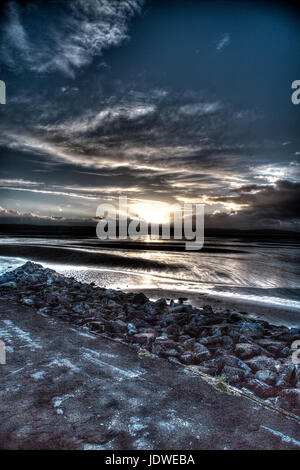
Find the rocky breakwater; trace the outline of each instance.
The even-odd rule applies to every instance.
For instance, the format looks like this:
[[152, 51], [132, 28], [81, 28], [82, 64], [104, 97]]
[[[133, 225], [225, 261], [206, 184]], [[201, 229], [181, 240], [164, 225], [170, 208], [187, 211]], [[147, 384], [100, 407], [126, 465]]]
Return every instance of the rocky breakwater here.
[[184, 304], [182, 298], [177, 302], [160, 299], [152, 302], [142, 293], [135, 294], [97, 287], [93, 284], [83, 284], [72, 278], [65, 277], [38, 264], [27, 262], [22, 266], [1, 276], [0, 281], [0, 296], [33, 307], [39, 313], [57, 317], [94, 332], [127, 342], [137, 349], [140, 354], [154, 354], [185, 365], [193, 365], [201, 372], [241, 389], [244, 389], [274, 405], [300, 416], [300, 365], [293, 364], [291, 346], [293, 342], [300, 339], [300, 328], [289, 328], [247, 318], [246, 314], [237, 314], [221, 308], [217, 312], [207, 305], [200, 309]]

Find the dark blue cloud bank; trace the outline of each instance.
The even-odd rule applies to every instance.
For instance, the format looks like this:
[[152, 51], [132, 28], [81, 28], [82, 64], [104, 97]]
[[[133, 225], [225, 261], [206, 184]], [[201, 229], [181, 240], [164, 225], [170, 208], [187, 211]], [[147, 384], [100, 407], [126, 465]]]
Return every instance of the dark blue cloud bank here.
[[227, 228], [270, 228], [299, 229], [299, 205], [300, 107], [291, 103], [291, 82], [300, 78], [299, 48], [300, 38], [300, 18], [298, 10], [277, 2], [232, 2], [111, 0], [3, 2], [0, 12], [0, 77], [7, 85], [7, 104], [0, 107], [1, 197], [1, 222], [63, 223], [88, 222], [94, 218], [97, 205], [104, 200], [113, 201], [123, 193], [133, 202], [149, 201], [174, 202], [204, 202], [209, 226]]

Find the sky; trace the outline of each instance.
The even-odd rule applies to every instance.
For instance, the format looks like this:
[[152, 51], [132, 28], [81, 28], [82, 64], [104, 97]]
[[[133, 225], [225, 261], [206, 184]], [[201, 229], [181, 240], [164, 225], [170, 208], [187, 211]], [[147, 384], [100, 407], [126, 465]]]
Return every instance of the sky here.
[[291, 83], [300, 77], [300, 13], [295, 7], [279, 2], [160, 0], [73, 0], [37, 1], [3, 1], [0, 10], [0, 79], [6, 82], [6, 104], [0, 106], [0, 223], [66, 224], [89, 223], [94, 220], [97, 207], [102, 202], [116, 202], [120, 195], [127, 196], [130, 203], [149, 215], [162, 213], [169, 203], [205, 203], [206, 226], [224, 228], [269, 228], [299, 230], [299, 207], [300, 107], [291, 102]]

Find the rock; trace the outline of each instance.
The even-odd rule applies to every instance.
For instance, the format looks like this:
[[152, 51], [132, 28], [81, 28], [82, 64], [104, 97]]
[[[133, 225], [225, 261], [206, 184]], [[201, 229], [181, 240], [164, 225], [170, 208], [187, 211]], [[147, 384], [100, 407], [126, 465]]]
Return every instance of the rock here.
[[149, 343], [154, 341], [155, 339], [155, 334], [153, 333], [139, 333], [133, 335], [133, 339], [136, 343], [143, 344], [149, 344]]
[[293, 340], [295, 340], [300, 339], [300, 328], [298, 327], [294, 327], [289, 330], [293, 338]]
[[219, 335], [215, 335], [213, 336], [209, 336], [202, 338], [201, 337], [198, 341], [203, 345], [212, 346], [220, 343], [222, 339], [221, 338]]
[[235, 352], [238, 357], [243, 360], [249, 359], [259, 354], [261, 349], [257, 346], [252, 344], [246, 343], [237, 343], [235, 347]]
[[266, 370], [264, 369], [270, 370], [274, 372], [276, 372], [276, 361], [272, 358], [270, 358], [266, 356], [258, 356], [246, 361], [246, 363], [255, 373], [259, 370]]
[[175, 324], [170, 324], [172, 325], [169, 325], [166, 329], [167, 334], [173, 336], [179, 336], [180, 332], [180, 330], [179, 326]]
[[119, 310], [121, 307], [121, 305], [114, 300], [110, 299], [109, 299], [107, 303], [107, 307], [111, 309]]
[[232, 367], [227, 365], [225, 365], [222, 371], [222, 375], [225, 375], [226, 379], [226, 383], [227, 382], [232, 385], [242, 384], [245, 379], [245, 374], [243, 370], [236, 367]]
[[128, 332], [129, 334], [133, 334], [137, 333], [137, 330], [134, 324], [133, 323], [129, 323], [127, 324]]
[[197, 343], [195, 343], [194, 346], [194, 359], [196, 364], [200, 363], [210, 358], [211, 356], [210, 352], [209, 351], [204, 345]]
[[240, 359], [234, 356], [230, 355], [223, 355], [222, 358], [223, 364], [226, 365], [233, 367], [236, 367], [242, 370], [247, 377], [250, 377], [252, 374], [251, 368], [244, 362]]
[[132, 302], [137, 305], [141, 305], [145, 304], [148, 300], [148, 299], [143, 293], [133, 294]]
[[277, 395], [277, 397], [273, 397], [266, 399], [266, 401], [277, 408], [280, 408], [281, 407], [280, 403], [280, 399]]
[[114, 321], [112, 320], [109, 322], [113, 333], [118, 334], [125, 334], [128, 332], [127, 323], [121, 320], [118, 320]]
[[290, 354], [290, 348], [287, 346], [285, 346], [280, 352], [280, 356], [283, 357], [288, 357]]
[[264, 335], [264, 329], [262, 325], [260, 323], [256, 322], [252, 322], [245, 320], [241, 320], [243, 321], [239, 321], [236, 325], [241, 334], [242, 334], [246, 337], [257, 339], [262, 338]]
[[220, 343], [225, 347], [228, 349], [229, 348], [234, 344], [233, 340], [230, 336], [224, 335], [220, 337]]
[[223, 369], [224, 363], [222, 358], [215, 358], [217, 359], [213, 359], [207, 360], [202, 362], [201, 365], [202, 366], [210, 370], [211, 371], [211, 375], [219, 375]]
[[273, 354], [280, 354], [283, 349], [284, 349], [285, 345], [286, 344], [282, 341], [276, 341], [268, 339], [259, 339], [258, 338], [257, 343]]
[[164, 353], [166, 357], [179, 357], [180, 355], [180, 353], [175, 349], [166, 349]]
[[297, 381], [297, 371], [296, 367], [292, 364], [288, 363], [284, 364], [276, 364], [275, 368], [277, 372], [278, 376], [278, 380], [276, 382], [276, 386], [280, 388], [284, 388], [295, 385]]
[[33, 306], [34, 304], [34, 300], [30, 298], [24, 298], [23, 301], [24, 304], [29, 306]]
[[155, 303], [154, 310], [155, 308], [155, 313], [161, 313], [167, 310], [168, 308], [168, 306], [165, 298], [160, 298], [162, 299], [158, 299]]
[[191, 350], [193, 350], [195, 341], [195, 338], [190, 338], [188, 339], [183, 341], [183, 346], [186, 351]]
[[177, 349], [179, 345], [177, 342], [172, 340], [167, 337], [157, 337], [155, 341], [158, 345], [159, 344], [168, 349]]
[[[81, 302], [72, 306], [72, 310], [76, 313], [82, 314], [89, 309], [89, 305], [88, 304], [84, 302]], [[56, 299], [52, 296], [48, 297], [48, 299], [51, 303], [56, 301]]]
[[214, 314], [212, 307], [209, 305], [204, 305], [202, 309], [205, 314], [212, 315]]
[[181, 355], [180, 356], [180, 361], [183, 363], [188, 365], [193, 364], [194, 360], [194, 356], [192, 352], [186, 352]]
[[0, 284], [1, 289], [2, 287], [7, 288], [16, 288], [17, 286], [16, 282], [14, 281], [10, 281], [1, 283]]
[[234, 312], [229, 315], [229, 321], [233, 323], [234, 323], [238, 322], [243, 319], [242, 315], [239, 313]]
[[274, 372], [267, 370], [260, 370], [256, 372], [255, 376], [258, 380], [263, 382], [269, 385], [274, 385], [276, 381], [277, 377], [277, 376]]
[[186, 306], [183, 304], [175, 304], [171, 307], [170, 307], [172, 312], [174, 313], [178, 313], [185, 312], [186, 310]]
[[247, 388], [255, 393], [258, 397], [262, 398], [266, 398], [273, 397], [276, 395], [276, 389], [273, 387], [257, 379], [248, 379], [246, 385]]
[[140, 332], [145, 333], [152, 333], [156, 336], [158, 336], [158, 334], [157, 329], [152, 328], [148, 328], [148, 327], [146, 328], [142, 328]]
[[89, 323], [89, 327], [93, 330], [101, 332], [104, 332], [105, 328], [103, 323], [94, 321]]
[[216, 375], [216, 373], [214, 369], [207, 367], [206, 367], [202, 365], [195, 365], [193, 366], [194, 370], [201, 372], [207, 375], [214, 376]]

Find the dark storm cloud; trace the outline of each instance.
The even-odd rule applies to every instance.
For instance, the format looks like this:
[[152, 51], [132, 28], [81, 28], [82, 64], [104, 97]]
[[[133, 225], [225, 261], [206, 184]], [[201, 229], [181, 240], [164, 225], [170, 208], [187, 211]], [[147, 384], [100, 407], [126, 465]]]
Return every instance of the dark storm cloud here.
[[[299, 229], [300, 209], [299, 203], [300, 197], [300, 183], [292, 182], [285, 180], [279, 180], [273, 185], [259, 185], [255, 184], [240, 187], [235, 190], [236, 195], [228, 196], [212, 197], [214, 201], [233, 205], [229, 215], [220, 212], [210, 216], [208, 219], [208, 223], [216, 226], [221, 223], [229, 223], [229, 219], [231, 220], [230, 224], [244, 229], [251, 221], [254, 225], [253, 228], [257, 227], [262, 227], [267, 225], [276, 227]], [[243, 212], [239, 213], [234, 207], [244, 206]]]

